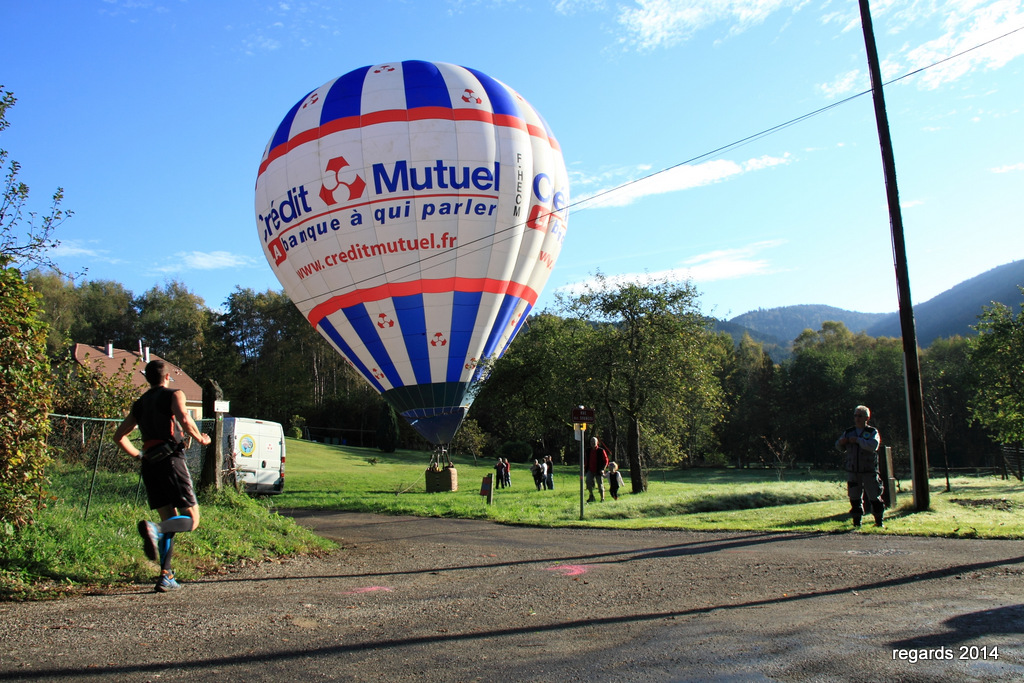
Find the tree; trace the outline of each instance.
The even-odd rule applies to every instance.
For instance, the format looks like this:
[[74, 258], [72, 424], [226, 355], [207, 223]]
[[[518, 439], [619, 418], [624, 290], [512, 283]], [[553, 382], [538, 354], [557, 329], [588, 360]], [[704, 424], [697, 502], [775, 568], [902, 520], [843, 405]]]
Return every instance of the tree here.
[[392, 406], [386, 402], [382, 402], [380, 410], [376, 433], [377, 439], [377, 446], [380, 451], [386, 453], [394, 453], [398, 447], [400, 435], [398, 416]]
[[921, 357], [925, 413], [930, 436], [936, 440], [942, 448], [947, 492], [951, 490], [950, 479], [950, 444], [966, 424], [963, 407], [967, 404], [973, 384], [973, 373], [969, 363], [967, 341], [962, 336], [948, 339], [936, 339]]
[[163, 288], [153, 287], [136, 300], [135, 304], [139, 311], [139, 333], [145, 345], [150, 347], [163, 358], [193, 375], [202, 364], [203, 349], [210, 322], [205, 303], [202, 298], [191, 292], [182, 282], [170, 281]]
[[71, 341], [103, 347], [110, 341], [118, 348], [133, 349], [139, 341], [138, 331], [139, 317], [133, 293], [120, 283], [109, 280], [97, 280], [82, 283], [77, 289], [77, 306], [78, 316], [70, 331]]
[[285, 294], [268, 290], [258, 293], [250, 289], [237, 288], [227, 299], [225, 314], [214, 316], [209, 337], [215, 343], [213, 355], [204, 353], [204, 361], [210, 369], [225, 372], [220, 381], [225, 393], [233, 402], [233, 408], [254, 416], [281, 421], [294, 414], [306, 415], [311, 429], [325, 428], [358, 431], [361, 444], [363, 433], [373, 433], [379, 416], [379, 395], [309, 323]]
[[[19, 162], [12, 160], [8, 161], [8, 152], [0, 148], [0, 169], [3, 169], [4, 179], [3, 194], [0, 203], [0, 267], [6, 267], [12, 264], [19, 267], [34, 265], [59, 270], [46, 253], [60, 243], [54, 237], [54, 232], [72, 213], [61, 208], [63, 197], [63, 188], [58, 188], [52, 196], [50, 208], [42, 217], [26, 209], [31, 189], [18, 179], [21, 167]], [[6, 116], [7, 110], [15, 105], [16, 99], [12, 92], [6, 90], [0, 84], [0, 133], [9, 126]]]
[[139, 397], [139, 388], [132, 382], [133, 373], [142, 373], [143, 367], [141, 360], [136, 360], [131, 366], [125, 359], [117, 372], [109, 376], [88, 366], [81, 366], [69, 359], [64, 362], [54, 381], [55, 395], [53, 411], [61, 414], [86, 417], [105, 418], [121, 418], [130, 410], [132, 403]]
[[719, 438], [724, 450], [735, 457], [738, 465], [742, 467], [748, 462], [760, 460], [767, 456], [766, 447], [777, 442], [774, 437], [778, 425], [781, 398], [777, 396], [778, 388], [777, 370], [771, 358], [764, 350], [762, 346], [745, 333], [737, 347], [728, 358], [722, 376], [723, 389], [730, 404], [726, 419], [718, 426]]
[[134, 295], [120, 283], [110, 280], [85, 281], [77, 286], [74, 279], [54, 270], [33, 269], [26, 274], [26, 279], [43, 298], [43, 317], [49, 326], [48, 351], [52, 360], [63, 360], [74, 342], [102, 347], [111, 342], [118, 348], [133, 349], [139, 341], [138, 330], [139, 318]]
[[537, 444], [541, 452], [552, 453], [572, 441], [571, 409], [581, 403], [591, 404], [599, 397], [587, 384], [588, 344], [594, 334], [593, 327], [578, 319], [565, 319], [549, 313], [541, 313], [530, 318], [504, 357], [496, 362], [473, 405], [472, 414], [502, 441], [521, 440]]
[[[48, 415], [52, 399], [49, 362], [46, 353], [47, 328], [40, 314], [39, 297], [25, 281], [21, 271], [11, 264], [50, 264], [45, 251], [56, 244], [52, 232], [68, 215], [59, 208], [63, 193], [59, 189], [54, 195], [50, 210], [40, 222], [34, 213], [24, 213], [30, 188], [16, 179], [21, 166], [15, 161], [8, 162], [8, 153], [0, 148], [0, 167], [5, 168], [3, 193], [0, 199], [0, 547], [4, 537], [30, 522], [33, 508], [41, 502], [46, 482], [45, 468], [48, 463], [46, 440], [49, 429]], [[0, 85], [0, 133], [7, 128], [6, 112], [17, 100]]]
[[855, 337], [841, 322], [823, 322], [820, 331], [806, 330], [794, 340], [794, 358], [784, 367], [786, 392], [786, 410], [780, 417], [780, 436], [792, 445], [798, 460], [808, 460], [822, 464], [830, 462], [833, 457], [832, 445], [838, 432], [847, 422], [853, 407], [864, 401], [851, 384], [857, 381]]
[[[1024, 302], [1021, 302], [1019, 314], [1015, 315], [1010, 307], [1001, 303], [994, 303], [989, 307], [985, 307], [975, 328], [980, 334], [969, 341], [969, 357], [980, 379], [977, 389], [969, 404], [972, 418], [982, 425], [1004, 444], [1024, 442]], [[1021, 294], [1024, 295], [1024, 287], [1020, 287]]]
[[51, 361], [55, 362], [68, 357], [68, 351], [72, 343], [72, 329], [78, 319], [78, 296], [73, 280], [55, 271], [34, 269], [25, 273], [25, 279], [41, 297], [41, 317], [48, 325], [47, 351]]
[[591, 378], [601, 398], [604, 413], [614, 431], [619, 415], [625, 424], [625, 449], [629, 464], [633, 493], [647, 490], [647, 467], [643, 457], [642, 439], [653, 442], [656, 435], [664, 435], [680, 457], [692, 457], [709, 445], [702, 442], [722, 418], [723, 397], [715, 366], [714, 340], [697, 305], [697, 293], [691, 282], [677, 283], [666, 280], [613, 284], [598, 272], [594, 283], [573, 299], [560, 296], [558, 302], [570, 316], [594, 322], [597, 334], [587, 356]]
[[454, 453], [468, 453], [472, 455], [476, 464], [488, 442], [488, 436], [480, 427], [477, 421], [472, 419], [465, 419], [450, 444], [450, 450]]

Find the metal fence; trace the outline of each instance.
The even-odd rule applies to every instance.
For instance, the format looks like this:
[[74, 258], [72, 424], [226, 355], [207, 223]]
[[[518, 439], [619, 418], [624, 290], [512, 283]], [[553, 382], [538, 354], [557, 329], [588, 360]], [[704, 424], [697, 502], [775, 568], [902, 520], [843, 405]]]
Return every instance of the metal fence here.
[[[95, 500], [113, 500], [141, 504], [146, 501], [138, 462], [124, 453], [113, 441], [113, 435], [121, 420], [50, 414], [51, 430], [48, 440], [48, 452], [61, 470], [63, 501], [68, 504], [85, 506], [83, 516], [87, 517]], [[194, 480], [198, 482], [206, 449], [193, 441], [185, 453], [186, 462]], [[213, 432], [213, 420], [202, 420], [197, 423], [202, 432]], [[141, 447], [140, 435], [136, 429], [132, 436], [134, 445]]]

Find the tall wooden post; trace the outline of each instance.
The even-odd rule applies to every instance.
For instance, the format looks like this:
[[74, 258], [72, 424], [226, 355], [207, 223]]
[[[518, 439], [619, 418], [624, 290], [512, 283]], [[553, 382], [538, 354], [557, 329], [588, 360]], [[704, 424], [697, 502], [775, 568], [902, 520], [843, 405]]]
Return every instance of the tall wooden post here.
[[204, 418], [214, 417], [214, 427], [211, 435], [211, 442], [206, 449], [200, 481], [200, 488], [219, 491], [222, 487], [223, 435], [223, 423], [221, 415], [215, 412], [215, 402], [223, 400], [223, 393], [217, 382], [208, 379], [203, 388], [203, 412]]
[[891, 225], [892, 241], [898, 293], [899, 312], [904, 358], [908, 420], [911, 444], [911, 458], [914, 502], [916, 511], [928, 510], [930, 503], [930, 494], [928, 488], [928, 460], [926, 442], [924, 404], [915, 324], [911, 296], [903, 228], [896, 177], [894, 156], [883, 95], [883, 87], [868, 0], [859, 0], [860, 9], [873, 95], [874, 106], [883, 163]]

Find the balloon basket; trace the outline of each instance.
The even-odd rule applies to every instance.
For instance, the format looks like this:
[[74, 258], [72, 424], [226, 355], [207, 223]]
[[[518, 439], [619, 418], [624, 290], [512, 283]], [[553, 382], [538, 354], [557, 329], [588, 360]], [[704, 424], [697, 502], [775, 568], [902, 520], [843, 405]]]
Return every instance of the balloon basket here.
[[445, 467], [439, 470], [433, 469], [427, 469], [425, 474], [426, 476], [426, 493], [454, 491], [458, 491], [458, 486], [457, 471], [455, 467]]

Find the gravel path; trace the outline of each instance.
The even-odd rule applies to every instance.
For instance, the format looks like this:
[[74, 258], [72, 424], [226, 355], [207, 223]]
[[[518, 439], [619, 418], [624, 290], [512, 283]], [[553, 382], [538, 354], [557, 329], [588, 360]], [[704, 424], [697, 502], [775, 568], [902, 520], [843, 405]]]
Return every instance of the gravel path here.
[[251, 681], [308, 680], [379, 681], [1020, 681], [1024, 677], [1024, 545], [1017, 541], [927, 539], [860, 532], [834, 535], [537, 529], [463, 520], [294, 512], [297, 521], [344, 544], [331, 556], [270, 562], [193, 582], [173, 594], [154, 594], [148, 584], [124, 592], [42, 603], [0, 603], [0, 680]]

